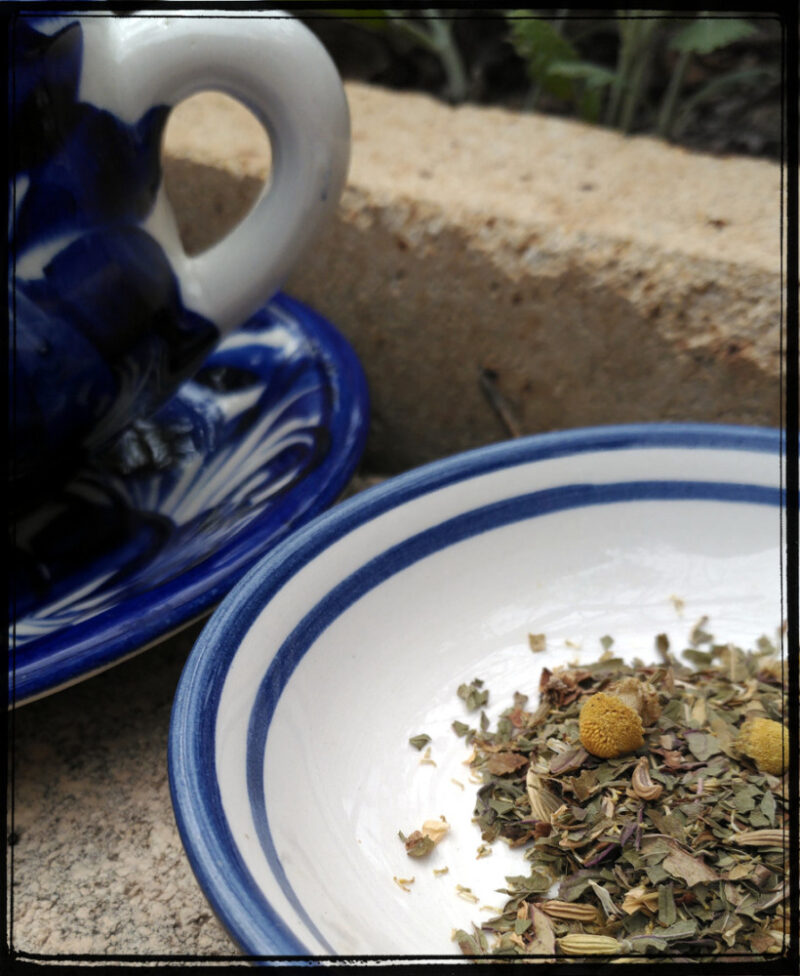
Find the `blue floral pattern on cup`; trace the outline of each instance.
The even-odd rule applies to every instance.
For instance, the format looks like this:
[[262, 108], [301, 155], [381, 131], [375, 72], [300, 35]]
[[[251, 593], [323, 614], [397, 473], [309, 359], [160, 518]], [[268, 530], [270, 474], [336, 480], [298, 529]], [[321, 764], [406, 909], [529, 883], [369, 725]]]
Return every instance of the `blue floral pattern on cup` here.
[[[13, 429], [11, 474], [20, 495], [38, 479], [43, 457], [50, 457], [52, 474], [62, 473], [80, 461], [82, 453], [108, 444], [129, 417], [146, 414], [162, 399], [162, 392], [193, 374], [220, 337], [216, 325], [185, 307], [166, 253], [141, 224], [153, 208], [160, 180], [160, 140], [170, 107], [156, 105], [130, 126], [105, 110], [79, 100], [83, 29], [77, 20], [20, 17], [14, 27], [14, 63], [11, 98], [14, 139], [11, 188], [12, 215], [10, 360], [12, 373], [9, 391]], [[81, 438], [77, 432], [94, 427], [93, 436]]]

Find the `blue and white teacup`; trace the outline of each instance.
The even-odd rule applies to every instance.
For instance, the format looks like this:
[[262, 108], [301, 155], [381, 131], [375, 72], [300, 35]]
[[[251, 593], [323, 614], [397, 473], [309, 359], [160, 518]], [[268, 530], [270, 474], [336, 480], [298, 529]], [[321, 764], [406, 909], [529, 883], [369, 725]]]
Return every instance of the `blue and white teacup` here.
[[[99, 13], [76, 16], [17, 16], [12, 26], [11, 106], [13, 127], [9, 277], [10, 333], [11, 483], [19, 496], [68, 472], [86, 455], [107, 447], [132, 420], [152, 413], [199, 367], [217, 342], [271, 298], [340, 197], [349, 162], [349, 115], [340, 77], [326, 51], [307, 28], [287, 15], [276, 13], [174, 16]], [[272, 169], [269, 186], [246, 217], [227, 237], [196, 257], [186, 256], [161, 180], [160, 141], [171, 106], [205, 88], [223, 91], [242, 101], [264, 125], [271, 141]]]

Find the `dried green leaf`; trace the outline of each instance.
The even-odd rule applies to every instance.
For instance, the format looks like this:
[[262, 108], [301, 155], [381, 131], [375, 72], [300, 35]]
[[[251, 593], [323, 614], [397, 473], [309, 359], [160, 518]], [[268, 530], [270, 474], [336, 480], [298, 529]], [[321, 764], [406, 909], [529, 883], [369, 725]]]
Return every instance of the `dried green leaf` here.
[[615, 904], [611, 895], [605, 888], [593, 880], [590, 880], [589, 884], [599, 901], [607, 918], [612, 919], [622, 915], [621, 909]]
[[509, 741], [513, 733], [513, 726], [508, 717], [500, 717], [496, 724], [496, 739], [501, 742], [505, 742]]
[[671, 882], [658, 887], [658, 920], [660, 925], [665, 926], [670, 926], [676, 921], [677, 915], [677, 911], [674, 899], [673, 885]]
[[682, 651], [682, 656], [689, 660], [692, 664], [698, 668], [705, 668], [710, 667], [713, 661], [712, 656], [710, 652], [702, 651], [692, 648], [687, 648]]
[[703, 615], [695, 625], [690, 634], [689, 639], [690, 644], [694, 647], [703, 643], [710, 643], [713, 639], [713, 635], [704, 630], [709, 618]]
[[427, 856], [435, 846], [434, 840], [430, 837], [417, 830], [406, 838], [400, 831], [399, 836], [404, 843], [408, 857], [418, 858]]
[[675, 844], [672, 850], [662, 863], [663, 868], [675, 878], [683, 882], [689, 887], [699, 884], [719, 880], [719, 874], [704, 862], [701, 858], [693, 856]]
[[716, 736], [710, 733], [690, 731], [685, 733], [685, 739], [690, 750], [697, 759], [704, 761], [717, 754], [722, 751], [720, 743]]
[[575, 777], [571, 777], [567, 779], [565, 785], [569, 785], [579, 802], [584, 803], [598, 786], [596, 769], [583, 769], [579, 776]]
[[475, 678], [470, 684], [464, 683], [460, 685], [457, 691], [458, 696], [463, 699], [469, 711], [473, 711], [483, 707], [487, 704], [489, 695], [488, 690], [483, 689], [483, 680]]
[[516, 934], [521, 935], [529, 929], [532, 923], [530, 918], [525, 919], [523, 918], [516, 918], [514, 925], [514, 930]]
[[514, 808], [514, 802], [512, 801], [495, 798], [489, 801], [489, 806], [497, 813], [501, 815], [508, 812]]
[[578, 746], [555, 755], [550, 761], [549, 768], [550, 773], [556, 776], [582, 767], [590, 757], [586, 749], [582, 746]]
[[488, 943], [482, 945], [480, 936], [484, 935], [477, 930], [475, 935], [471, 935], [463, 930], [458, 928], [453, 935], [453, 939], [458, 945], [463, 954], [469, 956], [477, 956], [484, 955], [488, 949]]
[[533, 925], [533, 937], [528, 944], [528, 952], [533, 955], [548, 956], [554, 956], [556, 950], [554, 925], [549, 916], [535, 905], [530, 904], [530, 914]]
[[742, 814], [749, 812], [755, 808], [755, 803], [754, 790], [747, 787], [743, 787], [734, 791], [732, 798], [733, 805], [737, 811]]
[[431, 737], [428, 735], [423, 733], [409, 738], [409, 742], [416, 750], [421, 750], [431, 741]]
[[590, 878], [576, 874], [563, 879], [558, 890], [558, 895], [559, 899], [570, 902], [579, 899], [590, 886]]
[[533, 869], [529, 875], [506, 876], [505, 880], [513, 890], [527, 894], [540, 894], [547, 891], [552, 886], [552, 880], [545, 875]]
[[665, 814], [651, 805], [646, 814], [660, 833], [666, 834], [675, 839], [679, 844], [685, 841], [686, 833], [684, 825], [675, 813]]
[[771, 791], [766, 791], [763, 796], [760, 803], [760, 809], [767, 821], [767, 826], [775, 826], [776, 804], [775, 798]]
[[529, 761], [527, 757], [514, 752], [499, 752], [489, 756], [486, 765], [487, 771], [494, 775], [503, 775], [514, 772], [529, 765]]
[[695, 919], [683, 919], [678, 921], [666, 928], [658, 931], [658, 937], [662, 939], [670, 940], [692, 938], [697, 932], [698, 924]]
[[657, 864], [648, 864], [645, 868], [645, 872], [650, 882], [654, 885], [659, 885], [665, 880], [670, 878], [669, 874], [660, 863]]

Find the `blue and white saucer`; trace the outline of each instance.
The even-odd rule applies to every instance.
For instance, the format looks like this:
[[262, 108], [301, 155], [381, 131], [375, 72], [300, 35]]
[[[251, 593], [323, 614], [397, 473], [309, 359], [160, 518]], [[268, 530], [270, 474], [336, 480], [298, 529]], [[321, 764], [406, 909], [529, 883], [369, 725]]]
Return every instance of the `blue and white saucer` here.
[[281, 294], [221, 343], [199, 372], [153, 417], [129, 429], [111, 452], [83, 468], [46, 503], [16, 521], [12, 543], [13, 564], [9, 643], [9, 704], [22, 704], [92, 675], [149, 646], [210, 611], [247, 569], [279, 540], [334, 502], [353, 474], [364, 448], [368, 423], [368, 397], [365, 376], [351, 347], [330, 323], [294, 299]]

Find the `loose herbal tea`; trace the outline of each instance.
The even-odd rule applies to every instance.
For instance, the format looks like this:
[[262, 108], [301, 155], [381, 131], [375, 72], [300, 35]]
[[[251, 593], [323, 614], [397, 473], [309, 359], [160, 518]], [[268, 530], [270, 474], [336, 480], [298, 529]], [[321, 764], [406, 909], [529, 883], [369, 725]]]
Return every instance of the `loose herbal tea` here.
[[[788, 928], [788, 798], [784, 774], [788, 761], [788, 734], [783, 725], [785, 702], [781, 663], [772, 644], [763, 637], [753, 651], [714, 643], [702, 620], [692, 633], [684, 662], [671, 656], [665, 635], [656, 638], [661, 664], [631, 666], [611, 654], [611, 638], [603, 639], [604, 653], [596, 664], [541, 671], [539, 706], [528, 710], [528, 696], [518, 693], [492, 729], [484, 711], [477, 730], [457, 721], [452, 727], [474, 747], [470, 764], [481, 776], [474, 816], [485, 844], [500, 839], [523, 850], [531, 872], [505, 878], [503, 912], [453, 937], [466, 955], [607, 956], [729, 954], [752, 958], [782, 951]], [[477, 680], [471, 689], [485, 692]]]
[[423, 824], [421, 829], [413, 831], [408, 837], [400, 830], [398, 835], [405, 847], [408, 856], [417, 858], [426, 857], [451, 829], [443, 815], [437, 820], [426, 820]]

